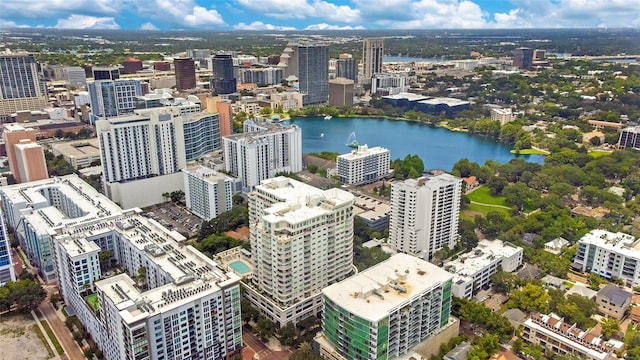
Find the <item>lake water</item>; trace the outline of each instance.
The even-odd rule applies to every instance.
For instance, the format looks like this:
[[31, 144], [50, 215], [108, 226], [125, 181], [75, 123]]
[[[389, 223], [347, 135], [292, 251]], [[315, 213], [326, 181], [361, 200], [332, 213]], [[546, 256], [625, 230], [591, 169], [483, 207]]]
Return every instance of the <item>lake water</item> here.
[[[455, 163], [463, 157], [482, 165], [485, 161], [490, 159], [502, 163], [507, 162], [515, 156], [510, 153], [511, 146], [481, 136], [444, 129], [414, 122], [373, 118], [334, 118], [330, 120], [325, 120], [321, 117], [310, 117], [306, 118], [296, 118], [283, 124], [296, 124], [302, 128], [303, 153], [327, 151], [342, 153], [347, 153], [351, 150], [346, 144], [350, 142], [355, 138], [361, 144], [366, 144], [370, 147], [380, 146], [390, 149], [391, 159], [403, 158], [408, 154], [418, 154], [423, 161], [426, 169], [441, 169], [450, 171]], [[543, 163], [544, 157], [539, 155], [521, 155], [526, 161]]]

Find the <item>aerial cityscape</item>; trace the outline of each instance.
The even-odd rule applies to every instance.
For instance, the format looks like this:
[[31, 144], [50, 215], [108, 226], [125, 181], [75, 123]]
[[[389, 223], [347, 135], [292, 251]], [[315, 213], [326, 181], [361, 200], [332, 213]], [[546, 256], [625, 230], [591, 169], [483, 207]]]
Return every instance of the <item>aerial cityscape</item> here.
[[611, 0], [385, 0], [272, 0], [258, 1], [158, 0], [32, 1], [0, 2], [0, 359], [209, 360], [391, 360], [640, 359], [640, 119], [640, 2]]

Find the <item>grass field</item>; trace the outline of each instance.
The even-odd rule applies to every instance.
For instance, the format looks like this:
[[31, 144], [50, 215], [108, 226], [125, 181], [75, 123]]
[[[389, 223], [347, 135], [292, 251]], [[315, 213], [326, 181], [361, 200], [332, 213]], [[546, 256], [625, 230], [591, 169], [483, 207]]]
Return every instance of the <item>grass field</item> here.
[[505, 206], [509, 207], [506, 201], [506, 197], [502, 196], [494, 196], [490, 194], [490, 188], [486, 186], [482, 186], [467, 195], [469, 200], [480, 203], [485, 204]]
[[589, 150], [588, 153], [588, 155], [594, 158], [597, 158], [609, 155], [613, 152], [608, 151], [598, 150]]
[[517, 154], [524, 155], [547, 155], [550, 153], [547, 151], [532, 148], [530, 149], [522, 149], [518, 152], [514, 149], [510, 150], [510, 153], [514, 154], [519, 153]]
[[498, 212], [504, 214], [507, 218], [511, 218], [511, 211], [507, 209], [488, 206], [476, 204], [470, 204], [467, 208], [460, 213], [462, 217], [468, 220], [473, 220], [476, 215], [480, 215], [485, 216], [491, 211]]

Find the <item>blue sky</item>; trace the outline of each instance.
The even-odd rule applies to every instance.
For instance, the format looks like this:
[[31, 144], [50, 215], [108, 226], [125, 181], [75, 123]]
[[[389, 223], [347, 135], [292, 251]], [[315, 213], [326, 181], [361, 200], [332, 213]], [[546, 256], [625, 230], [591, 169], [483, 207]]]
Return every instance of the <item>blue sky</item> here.
[[0, 29], [15, 27], [46, 27], [88, 29], [143, 29], [147, 30], [170, 29], [258, 30], [388, 29], [526, 28], [566, 28], [627, 27], [640, 28], [640, 0], [0, 0]]

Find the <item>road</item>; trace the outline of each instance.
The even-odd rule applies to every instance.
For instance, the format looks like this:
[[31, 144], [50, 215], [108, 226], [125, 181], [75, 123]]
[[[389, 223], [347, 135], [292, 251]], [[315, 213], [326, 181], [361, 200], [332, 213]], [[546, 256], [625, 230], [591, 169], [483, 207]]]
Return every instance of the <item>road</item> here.
[[49, 301], [49, 297], [56, 289], [49, 286], [44, 287], [48, 293], [47, 299], [40, 304], [39, 309], [47, 321], [63, 348], [69, 360], [81, 360], [86, 359], [83, 353], [74, 340], [70, 331], [66, 326], [52, 305]]
[[262, 360], [285, 360], [289, 359], [291, 352], [287, 350], [274, 351], [269, 348], [257, 337], [249, 330], [245, 327], [243, 330], [242, 337], [245, 345], [251, 348], [255, 353], [256, 357]]

